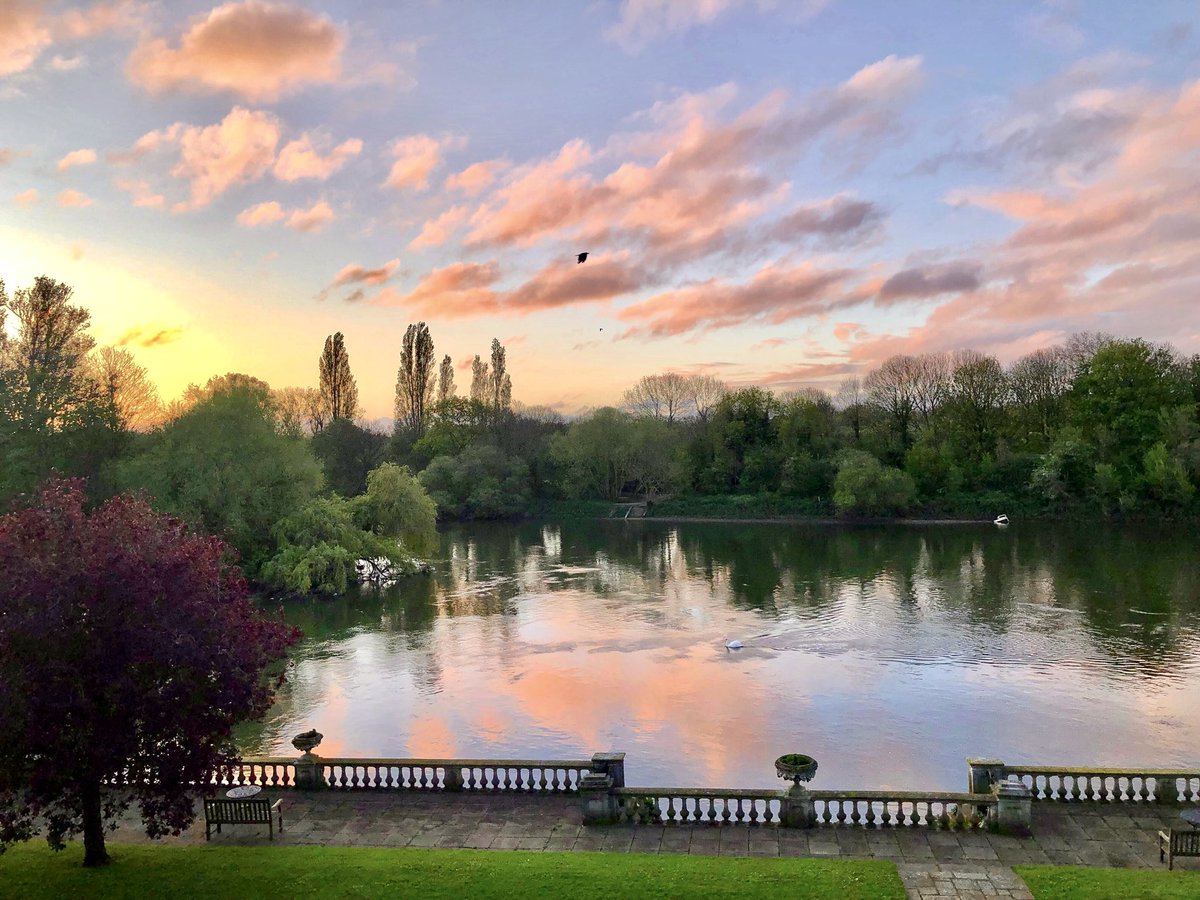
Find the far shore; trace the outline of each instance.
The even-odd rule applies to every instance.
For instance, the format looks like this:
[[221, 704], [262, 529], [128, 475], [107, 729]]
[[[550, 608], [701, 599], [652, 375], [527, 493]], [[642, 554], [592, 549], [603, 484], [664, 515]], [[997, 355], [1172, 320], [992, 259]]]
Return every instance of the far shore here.
[[993, 525], [992, 519], [936, 518], [927, 519], [915, 518], [847, 518], [794, 516], [737, 518], [730, 517], [678, 516], [644, 516], [635, 518], [624, 519], [620, 517], [597, 517], [602, 520], [623, 521], [635, 521], [664, 523], [785, 524], [831, 526], [888, 525], [924, 526], [929, 525]]

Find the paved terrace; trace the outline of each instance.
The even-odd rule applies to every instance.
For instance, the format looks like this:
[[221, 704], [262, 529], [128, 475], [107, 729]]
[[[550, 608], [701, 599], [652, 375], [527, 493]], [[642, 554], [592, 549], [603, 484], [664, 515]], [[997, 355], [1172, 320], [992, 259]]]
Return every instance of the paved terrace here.
[[[1160, 829], [1185, 827], [1178, 807], [1131, 804], [1035, 804], [1033, 834], [1028, 838], [908, 827], [879, 828], [820, 826], [810, 830], [738, 825], [643, 825], [583, 826], [578, 799], [573, 796], [535, 796], [516, 794], [443, 794], [268, 790], [263, 795], [284, 799], [284, 833], [275, 842], [288, 845], [489, 849], [494, 850], [683, 853], [722, 856], [884, 858], [896, 862], [911, 897], [1031, 897], [1010, 866], [1024, 862], [1119, 867], [1160, 867], [1155, 837]], [[224, 845], [268, 844], [266, 826], [226, 826], [211, 842]], [[135, 811], [129, 812], [110, 841], [148, 843]], [[203, 818], [198, 802], [196, 823], [181, 836], [162, 839], [169, 844], [205, 844]], [[1177, 860], [1177, 869], [1200, 869], [1200, 859]]]

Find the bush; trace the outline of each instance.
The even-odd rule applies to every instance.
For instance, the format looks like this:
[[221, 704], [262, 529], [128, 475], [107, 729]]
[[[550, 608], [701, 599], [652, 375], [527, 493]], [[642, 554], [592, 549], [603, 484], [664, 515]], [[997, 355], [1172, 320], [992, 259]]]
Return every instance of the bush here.
[[508, 518], [528, 513], [532, 501], [528, 468], [522, 460], [509, 458], [494, 446], [472, 446], [456, 456], [439, 456], [419, 475], [419, 480], [435, 503], [441, 516], [466, 520]]
[[846, 451], [840, 458], [838, 471], [834, 484], [834, 503], [840, 513], [863, 516], [883, 516], [903, 514], [912, 506], [916, 491], [912, 478], [900, 470], [884, 466], [870, 454], [860, 451]]

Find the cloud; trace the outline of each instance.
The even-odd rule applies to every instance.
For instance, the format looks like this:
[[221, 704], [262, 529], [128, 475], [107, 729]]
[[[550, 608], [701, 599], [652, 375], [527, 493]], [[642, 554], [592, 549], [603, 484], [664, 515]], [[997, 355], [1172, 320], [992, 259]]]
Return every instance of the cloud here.
[[889, 277], [879, 290], [879, 299], [886, 301], [895, 301], [905, 299], [924, 299], [947, 293], [957, 293], [972, 292], [980, 286], [980, 265], [971, 263], [953, 263], [948, 265], [916, 267], [903, 270]]
[[296, 6], [252, 0], [222, 4], [191, 23], [174, 48], [164, 39], [146, 39], [135, 48], [127, 64], [129, 79], [154, 93], [181, 89], [202, 92], [232, 92], [251, 102], [273, 101], [309, 85], [335, 83], [341, 76], [345, 33], [327, 17]]
[[168, 327], [153, 325], [146, 326], [136, 326], [127, 330], [115, 342], [116, 346], [124, 346], [133, 345], [147, 348], [171, 343], [180, 339], [183, 335], [184, 329], [180, 327]]
[[53, 35], [42, 15], [41, 3], [30, 0], [9, 0], [0, 6], [0, 76], [10, 75], [23, 71], [33, 64], [41, 54], [53, 42]]
[[241, 225], [252, 228], [270, 224], [280, 221], [285, 217], [285, 213], [280, 203], [275, 200], [258, 204], [242, 211], [237, 217], [236, 221]]
[[496, 294], [491, 288], [500, 278], [499, 266], [494, 261], [483, 264], [459, 262], [429, 272], [410, 293], [403, 295], [385, 288], [375, 300], [382, 305], [403, 305], [431, 311], [436, 310], [442, 315], [465, 316], [494, 307]]
[[204, 206], [233, 186], [257, 180], [269, 170], [275, 161], [275, 151], [282, 130], [279, 121], [269, 113], [234, 107], [220, 123], [204, 127], [176, 123], [170, 127], [142, 135], [129, 153], [119, 155], [120, 161], [133, 161], [167, 146], [179, 146], [179, 159], [170, 174], [190, 181], [191, 203], [179, 205], [181, 210]]
[[9, 148], [0, 147], [0, 166], [5, 166], [10, 164], [17, 155], [15, 151]]
[[863, 302], [867, 296], [849, 287], [856, 273], [845, 269], [821, 269], [809, 262], [794, 266], [771, 264], [761, 267], [748, 282], [734, 283], [715, 279], [667, 291], [622, 309], [617, 318], [634, 324], [625, 336], [668, 337], [691, 332], [733, 327], [752, 322], [782, 323], [797, 318], [823, 314], [839, 308]]
[[86, 65], [87, 60], [85, 56], [79, 55], [68, 57], [60, 55], [56, 55], [51, 59], [50, 66], [53, 71], [63, 72], [74, 71]]
[[[603, 240], [608, 246], [643, 247], [661, 261], [679, 262], [743, 248], [754, 241], [749, 226], [787, 202], [790, 187], [785, 176], [818, 142], [845, 160], [862, 161], [876, 153], [898, 129], [899, 110], [923, 81], [921, 57], [889, 57], [862, 68], [843, 83], [796, 100], [778, 91], [731, 118], [724, 114], [736, 92], [725, 86], [703, 95], [685, 94], [670, 103], [660, 103], [634, 119], [652, 124], [649, 130], [616, 135], [601, 152], [581, 140], [569, 141], [553, 156], [512, 169], [504, 183], [471, 215], [467, 244], [475, 246], [531, 245], [548, 239], [571, 239], [585, 244]], [[788, 224], [814, 236], [850, 235], [858, 227], [864, 237], [879, 220], [878, 210], [843, 194], [826, 202], [830, 208], [802, 208]], [[620, 161], [604, 175], [592, 174], [592, 168], [615, 159]]]
[[165, 206], [165, 197], [161, 194], [154, 191], [146, 180], [136, 179], [126, 179], [118, 178], [115, 183], [118, 188], [132, 195], [134, 207], [159, 208]]
[[393, 259], [378, 268], [368, 269], [356, 264], [349, 264], [339, 271], [329, 287], [335, 287], [359, 283], [374, 286], [382, 285], [391, 279], [399, 269], [400, 259]]
[[475, 197], [492, 184], [500, 173], [512, 165], [506, 160], [495, 159], [474, 163], [456, 174], [446, 177], [445, 188], [449, 191], [459, 191], [470, 197]]
[[384, 186], [396, 189], [406, 189], [423, 190], [427, 189], [430, 174], [441, 162], [443, 150], [461, 146], [463, 142], [458, 138], [435, 139], [424, 133], [394, 140], [388, 151], [394, 160]]
[[360, 154], [364, 143], [358, 139], [350, 139], [336, 146], [324, 156], [320, 152], [321, 144], [327, 145], [329, 141], [304, 133], [301, 137], [286, 144], [280, 152], [273, 171], [276, 178], [288, 182], [304, 179], [326, 180], [352, 158]]
[[604, 31], [605, 38], [618, 44], [630, 52], [637, 52], [656, 39], [699, 26], [709, 25], [729, 12], [742, 8], [773, 9], [784, 5], [793, 21], [806, 21], [814, 17], [828, 4], [828, 0], [802, 0], [781, 4], [767, 0], [622, 0], [617, 21]]
[[860, 240], [878, 229], [883, 217], [881, 210], [875, 203], [840, 194], [823, 201], [800, 205], [782, 217], [772, 226], [770, 233], [773, 238], [782, 242], [792, 242], [808, 237], [816, 238], [820, 243], [838, 246], [851, 239]]
[[30, 188], [14, 196], [14, 202], [21, 206], [26, 207], [36, 204], [39, 197], [39, 193], [37, 189]]
[[421, 249], [427, 247], [439, 246], [445, 243], [453, 233], [464, 221], [469, 211], [467, 206], [455, 206], [447, 210], [435, 218], [425, 222], [419, 235], [408, 244], [409, 249]]
[[[107, 32], [131, 30], [138, 27], [143, 19], [143, 4], [129, 0], [95, 3], [89, 6], [56, 14], [49, 11], [41, 0], [5, 0], [0, 5], [0, 77], [25, 71], [37, 61], [44, 51], [56, 42], [88, 39]], [[57, 56], [51, 62], [51, 68], [60, 71], [73, 69], [83, 62], [83, 57], [68, 58]]]
[[85, 194], [75, 190], [65, 190], [57, 195], [56, 201], [60, 207], [69, 208], [81, 208], [91, 206], [93, 203], [92, 199]]
[[57, 168], [59, 172], [63, 172], [73, 167], [90, 165], [96, 161], [97, 157], [95, 150], [88, 148], [71, 151], [61, 158], [57, 164]]
[[336, 217], [332, 209], [325, 201], [319, 201], [308, 209], [296, 209], [292, 211], [285, 223], [287, 227], [300, 232], [317, 232]]
[[1078, 49], [1085, 42], [1085, 37], [1077, 23], [1078, 5], [1068, 0], [1048, 0], [1043, 2], [1039, 11], [1029, 13], [1021, 21], [1021, 26], [1025, 33], [1037, 40], [1060, 50], [1071, 51]]

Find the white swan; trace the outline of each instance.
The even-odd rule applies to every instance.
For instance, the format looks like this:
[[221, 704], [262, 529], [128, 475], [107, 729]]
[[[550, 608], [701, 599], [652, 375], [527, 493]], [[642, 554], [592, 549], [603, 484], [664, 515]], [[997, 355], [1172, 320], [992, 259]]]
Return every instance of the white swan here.
[[734, 650], [741, 649], [745, 646], [742, 641], [737, 639], [731, 641], [727, 639], [724, 645], [727, 650]]
[[1009, 523], [1008, 515], [1002, 514], [994, 520], [994, 525], [1001, 527], [1007, 526]]

